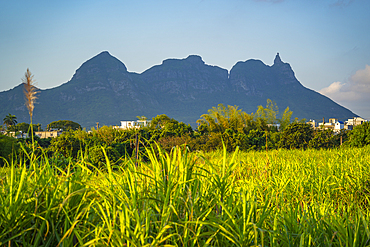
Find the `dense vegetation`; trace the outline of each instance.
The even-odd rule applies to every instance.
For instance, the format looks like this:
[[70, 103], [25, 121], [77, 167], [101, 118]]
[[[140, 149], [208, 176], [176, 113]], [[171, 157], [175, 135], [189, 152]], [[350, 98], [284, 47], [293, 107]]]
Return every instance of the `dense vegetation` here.
[[81, 152], [75, 161], [55, 156], [48, 158], [45, 154], [23, 153], [21, 159], [0, 169], [0, 245], [19, 246], [161, 246], [343, 246], [368, 246], [370, 239], [369, 226], [370, 214], [369, 210], [370, 176], [369, 169], [370, 151], [369, 146], [362, 148], [346, 148], [327, 150], [274, 150], [266, 152], [239, 152], [227, 153], [226, 149], [207, 153], [188, 153], [186, 146], [174, 148], [170, 154], [152, 146], [143, 154], [147, 158], [136, 161], [127, 157], [122, 157], [118, 165], [113, 165], [107, 157], [100, 169], [94, 169], [89, 157]]
[[[76, 159], [79, 152], [86, 152], [95, 157], [100, 153], [100, 157], [96, 157], [96, 160], [104, 160], [103, 153], [95, 151], [103, 146], [113, 155], [114, 161], [122, 156], [129, 155], [133, 158], [139, 150], [143, 151], [145, 146], [157, 143], [168, 153], [174, 146], [186, 145], [190, 151], [202, 151], [207, 152], [219, 150], [225, 145], [227, 152], [233, 152], [237, 148], [242, 151], [256, 151], [276, 149], [305, 149], [309, 148], [320, 149], [336, 148], [343, 144], [347, 146], [360, 147], [370, 144], [370, 128], [368, 123], [355, 127], [353, 131], [344, 130], [338, 133], [326, 129], [314, 129], [303, 120], [296, 119], [291, 121], [292, 112], [287, 108], [281, 115], [276, 104], [268, 99], [266, 107], [259, 106], [255, 113], [247, 114], [236, 106], [225, 106], [221, 104], [209, 110], [207, 114], [203, 114], [197, 122], [199, 126], [195, 130], [189, 125], [171, 118], [165, 115], [159, 115], [152, 119], [151, 125], [137, 129], [116, 129], [106, 126], [89, 131], [83, 130], [79, 124], [71, 121], [63, 120], [53, 122], [48, 125], [46, 129], [60, 129], [65, 130], [62, 135], [56, 138], [42, 139], [35, 137], [37, 143], [44, 148], [49, 158], [55, 154], [62, 155], [66, 158]], [[18, 150], [18, 143], [30, 142], [31, 138], [12, 140], [0, 155], [10, 161], [10, 156]], [[29, 124], [19, 123], [11, 126], [7, 129], [22, 130], [26, 131], [27, 126], [30, 131]], [[33, 129], [40, 128], [40, 125], [33, 125]], [[9, 145], [15, 148], [10, 150]]]
[[68, 120], [57, 120], [59, 121], [54, 121], [47, 125], [47, 130], [55, 129], [60, 130], [74, 130], [81, 129], [81, 125], [72, 121]]
[[[150, 126], [138, 129], [121, 130], [106, 126], [88, 132], [79, 128], [66, 130], [60, 137], [47, 140], [35, 138], [17, 140], [4, 135], [0, 135], [0, 200], [0, 246], [227, 246], [367, 246], [370, 242], [369, 222], [370, 176], [370, 122], [356, 127], [353, 131], [336, 134], [327, 130], [314, 130], [303, 121], [290, 121], [291, 114], [288, 108], [280, 116], [275, 104], [269, 100], [266, 107], [260, 106], [255, 114], [247, 114], [236, 107], [219, 105], [200, 117], [197, 130], [193, 130], [191, 126], [162, 115], [153, 118]], [[340, 138], [345, 145], [340, 146]]]

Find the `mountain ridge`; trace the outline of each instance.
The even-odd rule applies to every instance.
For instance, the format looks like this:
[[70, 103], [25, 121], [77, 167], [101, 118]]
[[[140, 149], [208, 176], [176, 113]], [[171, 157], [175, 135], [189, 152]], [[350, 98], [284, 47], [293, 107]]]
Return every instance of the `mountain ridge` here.
[[[41, 123], [44, 128], [50, 122], [58, 120], [71, 120], [79, 123], [84, 127], [90, 127], [95, 126], [96, 122], [107, 125], [118, 125], [120, 120], [134, 119], [138, 116], [146, 116], [150, 118], [160, 114], [165, 114], [178, 120], [195, 125], [195, 121], [209, 109], [221, 103], [228, 105], [237, 105], [248, 113], [255, 112], [258, 105], [265, 105], [268, 98], [276, 102], [282, 111], [288, 106], [293, 112], [293, 117], [317, 119], [333, 117], [343, 120], [358, 115], [339, 105], [327, 97], [303, 86], [297, 79], [289, 63], [282, 62], [279, 53], [275, 56], [273, 65], [266, 65], [260, 60], [252, 59], [237, 62], [229, 71], [218, 66], [206, 64], [200, 55], [191, 55], [182, 59], [171, 58], [163, 60], [161, 64], [152, 66], [141, 73], [129, 72], [125, 64], [113, 56], [107, 51], [103, 51], [85, 62], [78, 68], [69, 81], [51, 89], [40, 90], [38, 103], [35, 107], [34, 116], [34, 122]], [[13, 114], [17, 116], [19, 122], [28, 122], [28, 113], [24, 105], [21, 84], [11, 89], [0, 93], [1, 115]]]

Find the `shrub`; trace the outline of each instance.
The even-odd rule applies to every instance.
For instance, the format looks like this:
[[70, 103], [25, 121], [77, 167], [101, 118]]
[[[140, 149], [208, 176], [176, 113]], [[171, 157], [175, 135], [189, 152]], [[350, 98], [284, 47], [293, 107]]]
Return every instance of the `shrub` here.
[[51, 140], [51, 144], [50, 144], [49, 148], [52, 152], [61, 154], [65, 157], [77, 158], [78, 152], [84, 148], [84, 144], [82, 140], [78, 139], [75, 135], [73, 131], [66, 131], [68, 132], [63, 132], [62, 135], [58, 136], [58, 137]]
[[349, 145], [355, 147], [363, 147], [370, 144], [370, 122], [366, 122], [362, 124], [355, 127], [354, 128], [349, 134]]
[[5, 161], [1, 158], [3, 158], [9, 162], [11, 159], [12, 153], [16, 153], [18, 150], [19, 146], [16, 139], [14, 138], [3, 135], [0, 135], [0, 167], [2, 167], [5, 163]]
[[293, 148], [305, 149], [307, 148], [309, 143], [313, 136], [313, 129], [311, 125], [305, 123], [299, 122], [294, 122], [287, 126], [284, 130], [281, 135], [281, 138], [278, 145], [280, 148], [295, 149]]
[[[93, 165], [94, 165], [99, 168], [101, 168], [105, 167], [106, 163], [106, 158], [102, 149], [102, 147], [98, 146], [94, 146], [89, 149], [89, 158]], [[120, 155], [117, 150], [112, 147], [109, 146], [104, 148], [106, 152], [108, 158], [111, 163], [112, 164], [116, 163], [120, 157]]]

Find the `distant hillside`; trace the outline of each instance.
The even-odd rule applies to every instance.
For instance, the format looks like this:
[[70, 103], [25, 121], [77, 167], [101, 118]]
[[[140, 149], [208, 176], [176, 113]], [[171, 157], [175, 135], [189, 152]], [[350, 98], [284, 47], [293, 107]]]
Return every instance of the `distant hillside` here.
[[[236, 105], [248, 113], [255, 112], [259, 104], [265, 106], [268, 98], [276, 102], [282, 112], [288, 105], [293, 112], [293, 117], [321, 120], [323, 118], [335, 117], [341, 120], [348, 119], [357, 115], [326, 97], [312, 90], [305, 88], [296, 78], [289, 64], [281, 61], [279, 54], [276, 55], [273, 66], [269, 66], [258, 60], [250, 60], [236, 63], [230, 72], [222, 68], [205, 64], [200, 56], [192, 55], [184, 59], [168, 59], [140, 74], [128, 72], [125, 65], [107, 52], [102, 52], [81, 65], [70, 81], [60, 86], [46, 90], [40, 90], [34, 112], [34, 123], [41, 123], [44, 128], [51, 121], [62, 120], [71, 120], [79, 123], [84, 127], [93, 127], [98, 122], [102, 125], [119, 125], [121, 120], [134, 120], [138, 116], [146, 116], [150, 118], [160, 114], [165, 114], [180, 121], [194, 125], [196, 120], [209, 109], [221, 103], [228, 105]], [[29, 122], [28, 112], [24, 104], [23, 87], [19, 85], [11, 90], [0, 92], [0, 116], [5, 116], [9, 113], [17, 116], [18, 122]]]

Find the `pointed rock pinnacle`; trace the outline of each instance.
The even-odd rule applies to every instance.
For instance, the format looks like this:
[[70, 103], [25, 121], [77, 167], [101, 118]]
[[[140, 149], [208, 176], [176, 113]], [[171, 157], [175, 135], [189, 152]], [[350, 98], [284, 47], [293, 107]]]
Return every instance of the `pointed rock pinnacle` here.
[[283, 63], [279, 55], [279, 54], [278, 52], [274, 60], [274, 65], [282, 64]]

